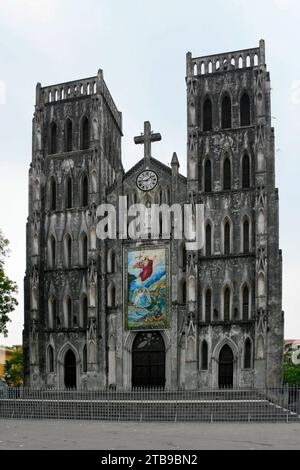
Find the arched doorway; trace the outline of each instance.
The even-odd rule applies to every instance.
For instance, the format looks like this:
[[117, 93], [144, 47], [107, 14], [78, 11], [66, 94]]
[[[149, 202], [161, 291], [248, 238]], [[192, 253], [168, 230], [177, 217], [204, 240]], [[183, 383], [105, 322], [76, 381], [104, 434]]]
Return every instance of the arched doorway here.
[[64, 384], [66, 388], [76, 388], [77, 383], [76, 370], [76, 358], [73, 352], [69, 349], [65, 355], [64, 364]]
[[219, 388], [228, 388], [233, 387], [233, 372], [234, 358], [232, 350], [227, 344], [222, 349], [219, 356]]
[[164, 341], [161, 334], [158, 332], [145, 332], [137, 334], [135, 340], [134, 340], [132, 352], [132, 387], [148, 387], [161, 388], [165, 387], [166, 378], [165, 373], [165, 356], [166, 354]]

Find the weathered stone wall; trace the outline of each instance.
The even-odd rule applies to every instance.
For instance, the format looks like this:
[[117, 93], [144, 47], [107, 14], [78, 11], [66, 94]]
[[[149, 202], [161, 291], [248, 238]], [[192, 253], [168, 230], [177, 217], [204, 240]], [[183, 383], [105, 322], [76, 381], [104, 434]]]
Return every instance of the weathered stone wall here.
[[[116, 177], [117, 171], [122, 171], [121, 152], [122, 119], [114, 104], [103, 79], [103, 73], [99, 71], [98, 76], [78, 83], [73, 82], [43, 89], [38, 83], [36, 107], [33, 123], [33, 156], [30, 170], [29, 187], [29, 216], [27, 228], [27, 268], [25, 280], [25, 323], [24, 334], [26, 383], [32, 386], [52, 385], [60, 388], [64, 385], [63, 356], [68, 347], [75, 353], [77, 365], [77, 385], [98, 388], [106, 385], [105, 369], [106, 349], [101, 342], [104, 326], [102, 316], [103, 312], [101, 250], [100, 242], [95, 239], [96, 219], [95, 209]], [[82, 294], [87, 294], [89, 306], [87, 328], [80, 324], [80, 301]], [[64, 320], [64, 301], [67, 295], [72, 299], [72, 327], [66, 328]], [[72, 240], [72, 255], [71, 266], [66, 267], [64, 256], [65, 235], [70, 235]], [[72, 120], [72, 151], [65, 152], [65, 124], [67, 119]], [[88, 256], [86, 266], [80, 259], [80, 237], [84, 232], [88, 238]], [[82, 151], [82, 120], [84, 116], [89, 120], [89, 145]], [[49, 297], [54, 297], [57, 302], [57, 316], [54, 327], [49, 324]], [[88, 175], [88, 207], [82, 207], [81, 195], [81, 182], [84, 175]], [[56, 242], [56, 266], [49, 265], [49, 240], [52, 235]], [[72, 208], [66, 209], [66, 181], [68, 177], [72, 177]], [[57, 127], [56, 151], [54, 155], [50, 145], [51, 135], [51, 126], [54, 122]], [[54, 370], [50, 373], [46, 350], [51, 344], [54, 352]], [[56, 209], [51, 208], [51, 180], [56, 181]], [[87, 372], [83, 371], [83, 349], [87, 347]], [[38, 300], [32, 295], [35, 288], [38, 293]]]
[[[162, 333], [166, 349], [166, 387], [189, 389], [219, 387], [220, 352], [226, 344], [233, 353], [233, 385], [247, 387], [277, 384], [281, 380], [283, 339], [282, 292], [282, 256], [279, 250], [278, 194], [275, 183], [274, 131], [271, 127], [270, 77], [265, 64], [264, 42], [259, 48], [199, 58], [187, 53], [187, 179], [179, 174], [179, 161], [174, 153], [170, 167], [150, 157], [141, 160], [125, 174], [121, 160], [122, 119], [104, 82], [101, 70], [96, 77], [43, 88], [38, 84], [33, 129], [33, 154], [29, 174], [29, 214], [27, 226], [27, 264], [25, 280], [25, 312], [24, 343], [26, 384], [33, 386], [64, 387], [64, 356], [69, 349], [75, 354], [77, 371], [77, 386], [95, 389], [106, 387], [131, 388], [132, 346], [136, 333], [125, 331], [123, 313], [124, 295], [123, 288], [124, 262], [123, 255], [125, 247], [141, 245], [132, 241], [114, 240], [102, 241], [96, 238], [96, 210], [99, 203], [108, 202], [118, 209], [119, 196], [128, 196], [128, 203], [164, 203], [192, 204], [203, 203], [205, 207], [205, 222], [212, 226], [212, 251], [209, 255], [205, 250], [187, 252], [183, 262], [183, 241], [172, 240], [147, 241], [146, 245], [169, 247], [170, 257], [171, 327]], [[136, 184], [137, 176], [150, 167], [158, 176], [158, 186], [148, 194], [138, 190]], [[232, 124], [228, 129], [222, 129], [222, 100], [226, 95], [231, 99]], [[241, 126], [240, 99], [246, 91], [250, 100], [250, 125]], [[242, 188], [242, 163], [245, 153], [250, 157], [250, 188]], [[212, 130], [204, 131], [203, 106], [208, 97], [212, 104]], [[81, 151], [82, 133], [82, 120], [84, 116], [89, 119], [90, 139], [88, 148]], [[65, 152], [65, 124], [67, 119], [72, 119], [73, 151]], [[229, 158], [231, 163], [231, 189], [223, 189], [224, 158]], [[227, 255], [224, 250], [224, 220], [231, 222], [231, 250]], [[209, 158], [212, 166], [212, 190], [205, 193], [205, 165]], [[73, 201], [71, 209], [66, 209], [66, 181], [70, 176], [73, 182]], [[57, 299], [57, 320], [54, 327], [49, 324], [49, 300]], [[66, 235], [72, 236], [72, 266], [66, 266], [65, 253]], [[83, 175], [88, 175], [88, 206], [82, 207], [81, 192]], [[244, 318], [242, 292], [245, 285], [250, 288], [248, 318]], [[55, 155], [50, 154], [51, 125], [57, 124], [57, 147]], [[250, 228], [249, 250], [243, 250], [243, 223], [247, 218]], [[66, 310], [65, 301], [68, 296], [72, 299], [72, 327], [66, 327]], [[224, 290], [230, 288], [230, 319], [224, 319]], [[205, 293], [208, 288], [212, 291], [211, 314], [209, 320], [205, 312]], [[88, 325], [82, 323], [82, 295], [88, 298]], [[245, 340], [251, 341], [251, 367], [245, 368]], [[86, 262], [82, 261], [82, 233], [88, 236], [88, 256]], [[202, 347], [205, 341], [208, 347], [207, 370], [202, 370]], [[56, 266], [51, 266], [51, 236], [56, 240]], [[51, 208], [51, 186], [54, 179], [56, 183], [56, 209]], [[49, 345], [54, 349], [54, 369], [50, 372], [48, 352]], [[116, 293], [115, 304], [110, 307], [109, 300], [114, 288]], [[115, 257], [115, 266], [112, 270], [112, 253]]]
[[[278, 212], [278, 192], [275, 188], [274, 132], [271, 126], [270, 78], [266, 68], [264, 42], [260, 41], [260, 48], [205, 57], [193, 58], [191, 54], [187, 54], [188, 132], [188, 158], [189, 186], [197, 195], [198, 201], [204, 202], [206, 222], [211, 224], [213, 241], [212, 254], [207, 258], [204, 250], [199, 259], [198, 289], [199, 353], [199, 366], [201, 370], [201, 345], [204, 340], [208, 343], [208, 371], [200, 371], [200, 386], [218, 386], [218, 366], [220, 347], [226, 343], [230, 346], [235, 356], [234, 383], [240, 386], [271, 385], [280, 383], [282, 371], [283, 325], [281, 301], [281, 255], [279, 251]], [[225, 96], [230, 97], [231, 103], [232, 125], [227, 129], [222, 129], [222, 102]], [[250, 126], [241, 127], [241, 97], [246, 92], [250, 99]], [[250, 313], [248, 321], [243, 321], [241, 287], [245, 282], [250, 288]], [[226, 284], [231, 288], [231, 309], [230, 320], [224, 323], [222, 295]], [[250, 158], [250, 189], [242, 189], [242, 160], [246, 152]], [[242, 242], [242, 224], [246, 217], [250, 224], [250, 252], [243, 255]], [[244, 345], [247, 338], [251, 339], [253, 366], [251, 370], [243, 370]], [[231, 162], [231, 190], [223, 191], [223, 161], [227, 156]], [[224, 256], [224, 219], [229, 220], [231, 225], [231, 254]], [[212, 104], [212, 129], [204, 133], [204, 104], [208, 98]], [[208, 287], [212, 292], [212, 317], [209, 325], [205, 316], [205, 291]], [[205, 164], [209, 158], [212, 168], [212, 190], [209, 194], [205, 192]]]

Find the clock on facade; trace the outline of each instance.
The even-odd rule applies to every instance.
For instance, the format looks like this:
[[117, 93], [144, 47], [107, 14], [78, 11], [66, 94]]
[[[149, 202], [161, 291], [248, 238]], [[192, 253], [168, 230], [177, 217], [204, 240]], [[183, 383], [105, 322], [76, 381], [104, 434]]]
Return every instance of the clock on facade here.
[[140, 190], [145, 191], [149, 191], [154, 189], [157, 185], [158, 181], [158, 177], [156, 173], [151, 170], [147, 170], [143, 172], [137, 177], [137, 185]]

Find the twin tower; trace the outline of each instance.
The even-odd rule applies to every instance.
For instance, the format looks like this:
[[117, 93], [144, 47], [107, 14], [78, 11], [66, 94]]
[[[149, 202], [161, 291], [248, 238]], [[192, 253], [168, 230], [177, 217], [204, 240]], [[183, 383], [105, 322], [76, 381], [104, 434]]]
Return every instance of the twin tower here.
[[[260, 387], [279, 385], [282, 378], [283, 323], [282, 302], [282, 257], [279, 248], [278, 217], [278, 191], [275, 187], [274, 132], [271, 122], [270, 78], [266, 66], [264, 40], [257, 48], [196, 58], [187, 53], [187, 177], [180, 174], [178, 156], [174, 153], [169, 167], [151, 155], [151, 141], [160, 140], [160, 135], [152, 133], [150, 123], [145, 123], [144, 135], [134, 140], [145, 145], [145, 155], [126, 173], [123, 168], [121, 156], [122, 118], [105, 83], [101, 69], [96, 77], [45, 87], [37, 84], [33, 131], [33, 151], [29, 174], [29, 213], [27, 225], [27, 261], [25, 281], [25, 315], [24, 340], [26, 384], [31, 387], [70, 388], [93, 390], [108, 388], [159, 387], [170, 389], [196, 389]], [[128, 204], [205, 204], [205, 242], [202, 251], [186, 251], [185, 240], [166, 239], [160, 234], [157, 239], [133, 240], [100, 240], [96, 234], [98, 205], [108, 203], [118, 209], [119, 196], [127, 196]]]

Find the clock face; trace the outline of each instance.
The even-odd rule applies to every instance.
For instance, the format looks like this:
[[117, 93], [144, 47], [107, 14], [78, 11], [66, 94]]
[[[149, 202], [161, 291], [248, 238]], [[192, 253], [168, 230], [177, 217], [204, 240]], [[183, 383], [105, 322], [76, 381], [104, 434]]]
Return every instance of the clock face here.
[[147, 170], [143, 172], [137, 177], [137, 185], [140, 190], [145, 191], [149, 191], [154, 189], [157, 185], [158, 181], [158, 177], [156, 173], [151, 170]]

